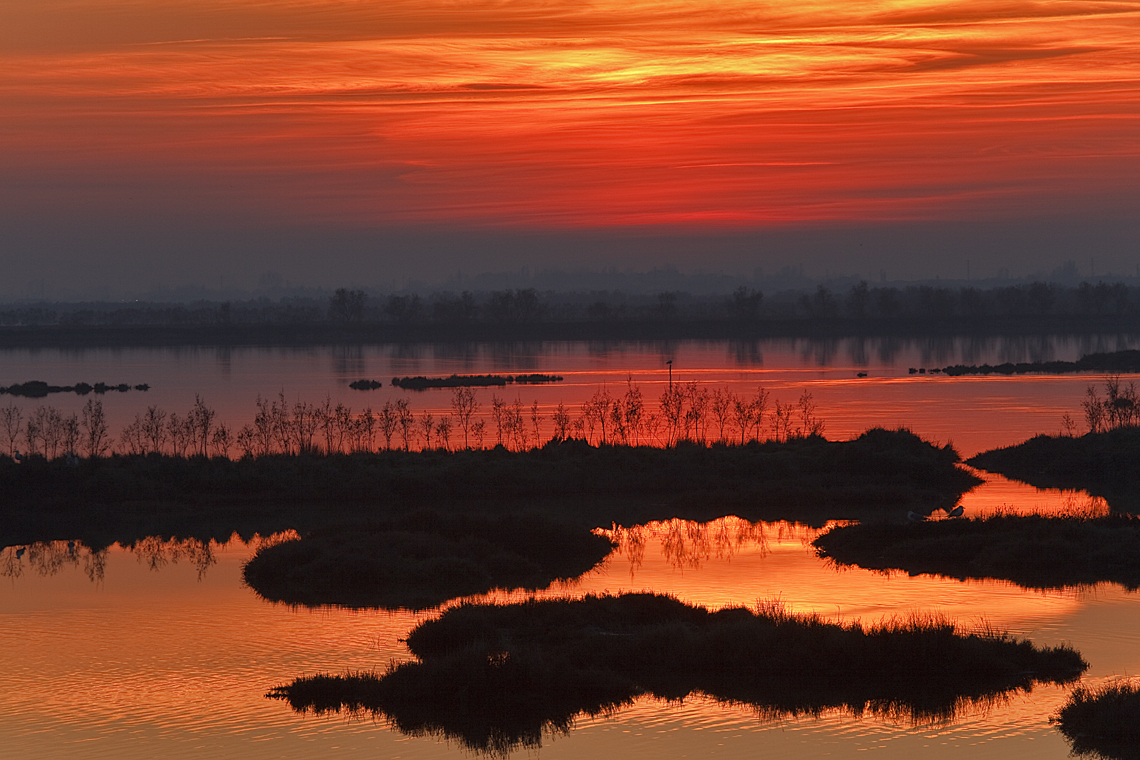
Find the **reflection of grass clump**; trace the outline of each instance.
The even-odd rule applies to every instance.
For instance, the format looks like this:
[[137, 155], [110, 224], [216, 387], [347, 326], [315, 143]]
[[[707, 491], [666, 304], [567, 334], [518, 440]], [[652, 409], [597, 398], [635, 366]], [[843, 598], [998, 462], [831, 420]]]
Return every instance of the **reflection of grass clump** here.
[[1073, 690], [1068, 701], [1051, 720], [1071, 743], [1075, 754], [1090, 754], [1104, 758], [1135, 760], [1140, 757], [1140, 686], [1133, 683], [1107, 684], [1096, 690], [1079, 687]]
[[402, 731], [456, 737], [469, 747], [502, 754], [519, 745], [538, 745], [544, 732], [568, 730], [578, 713], [598, 714], [646, 694], [675, 700], [697, 691], [724, 701], [754, 705], [765, 715], [814, 714], [833, 708], [920, 720], [946, 718], [967, 703], [988, 701], [1009, 690], [1030, 689], [1034, 683], [1069, 681], [1088, 667], [1077, 652], [1065, 647], [1045, 649], [992, 632], [960, 633], [948, 622], [935, 618], [915, 618], [872, 626], [829, 623], [816, 616], [793, 615], [773, 604], [760, 609], [728, 608], [714, 612], [660, 594], [630, 594], [502, 605], [462, 605], [416, 627], [408, 637], [408, 647], [421, 660], [391, 667], [386, 673], [303, 678], [269, 692], [300, 710], [365, 710], [379, 713]]
[[556, 580], [578, 577], [604, 559], [612, 549], [609, 539], [581, 529], [567, 527], [534, 517], [510, 518], [480, 518], [456, 515], [418, 514], [388, 522], [317, 529], [298, 540], [284, 542], [261, 549], [244, 567], [245, 581], [265, 598], [293, 604], [426, 609], [457, 597], [487, 592], [495, 588], [541, 589]]
[[998, 515], [982, 519], [950, 520], [905, 524], [855, 524], [835, 528], [812, 542], [820, 555], [840, 563], [881, 570], [894, 569], [961, 578], [994, 578], [1008, 580], [1027, 588], [1055, 588], [1112, 581], [1132, 590], [1140, 587], [1140, 518], [1125, 516], [1091, 518], [1030, 515]]

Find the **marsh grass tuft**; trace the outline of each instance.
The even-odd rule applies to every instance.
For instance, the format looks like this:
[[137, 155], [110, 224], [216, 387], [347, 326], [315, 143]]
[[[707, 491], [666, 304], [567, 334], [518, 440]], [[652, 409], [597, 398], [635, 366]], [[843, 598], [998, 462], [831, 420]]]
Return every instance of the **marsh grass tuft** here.
[[1122, 515], [1091, 517], [1077, 514], [1061, 516], [998, 514], [979, 519], [961, 519], [902, 524], [867, 523], [838, 526], [813, 540], [818, 555], [838, 563], [878, 570], [902, 570], [912, 574], [930, 574], [958, 578], [990, 578], [1007, 580], [1026, 588], [1045, 589], [1089, 585], [1105, 581], [1118, 583], [1130, 590], [1140, 589], [1140, 518]]
[[1036, 682], [1069, 682], [1088, 667], [1078, 653], [1068, 647], [1042, 648], [993, 631], [963, 632], [941, 617], [911, 617], [870, 625], [830, 623], [817, 615], [795, 615], [776, 603], [763, 604], [758, 612], [740, 606], [711, 611], [664, 595], [643, 593], [492, 605], [462, 604], [413, 629], [406, 642], [419, 661], [392, 666], [386, 673], [303, 678], [272, 690], [267, 696], [288, 700], [296, 710], [372, 712], [406, 733], [456, 737], [469, 748], [500, 755], [520, 746], [538, 746], [544, 734], [567, 731], [577, 715], [605, 713], [645, 695], [676, 701], [698, 692], [725, 702], [755, 706], [761, 715], [813, 715], [832, 709], [924, 722], [949, 718], [965, 706], [988, 703], [1009, 691], [1030, 690]]
[[1113, 760], [1135, 760], [1140, 757], [1140, 685], [1132, 680], [1106, 684], [1094, 690], [1083, 687], [1074, 688], [1067, 701], [1050, 720], [1072, 744], [1074, 754], [1085, 754]]

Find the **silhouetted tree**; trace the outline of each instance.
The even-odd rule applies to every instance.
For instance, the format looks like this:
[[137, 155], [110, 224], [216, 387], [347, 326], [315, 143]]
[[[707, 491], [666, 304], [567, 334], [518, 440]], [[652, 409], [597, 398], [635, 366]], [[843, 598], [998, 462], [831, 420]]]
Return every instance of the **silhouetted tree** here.
[[452, 428], [452, 419], [448, 414], [441, 417], [436, 425], [436, 434], [442, 446], [446, 450], [450, 450], [450, 439]]
[[555, 410], [552, 416], [552, 420], [554, 427], [554, 432], [553, 439], [557, 441], [562, 441], [568, 438], [570, 430], [571, 420], [568, 412], [564, 404], [560, 401]]
[[328, 314], [330, 321], [344, 323], [362, 321], [367, 296], [362, 290], [349, 290], [345, 288], [338, 288], [330, 299]]
[[398, 399], [395, 403], [395, 412], [398, 429], [401, 434], [405, 451], [410, 450], [412, 439], [414, 419], [414, 414], [410, 411], [408, 399]]
[[763, 297], [762, 292], [747, 287], [743, 285], [734, 291], [728, 302], [728, 310], [731, 318], [742, 321], [751, 321], [757, 318]]
[[21, 410], [13, 404], [9, 403], [6, 407], [0, 408], [0, 428], [3, 432], [7, 443], [7, 452], [10, 457], [15, 453], [15, 444], [22, 431], [22, 422], [23, 418]]
[[418, 295], [413, 294], [406, 296], [390, 296], [385, 307], [385, 312], [387, 316], [395, 321], [405, 323], [414, 321], [419, 318], [422, 308], [422, 301]]
[[856, 319], [862, 319], [866, 317], [870, 300], [870, 292], [869, 287], [866, 281], [861, 281], [850, 288], [845, 301], [845, 305], [848, 315]]
[[208, 448], [216, 412], [205, 405], [197, 393], [194, 404], [187, 416], [186, 423], [193, 435], [193, 446], [201, 456], [208, 456]]
[[81, 424], [83, 431], [83, 446], [87, 457], [99, 457], [106, 453], [109, 446], [107, 438], [108, 433], [106, 419], [101, 401], [90, 399], [84, 406], [81, 415]]

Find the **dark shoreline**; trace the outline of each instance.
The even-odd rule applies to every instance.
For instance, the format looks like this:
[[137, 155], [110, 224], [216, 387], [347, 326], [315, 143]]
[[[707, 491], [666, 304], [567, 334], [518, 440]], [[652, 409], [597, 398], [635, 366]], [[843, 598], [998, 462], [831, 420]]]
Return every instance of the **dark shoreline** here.
[[1076, 362], [1060, 361], [1018, 363], [1006, 363], [998, 365], [955, 365], [942, 368], [934, 371], [950, 376], [976, 375], [1065, 374], [1084, 372], [1111, 373], [1140, 373], [1140, 349], [1105, 353], [1096, 353], [1083, 356]]
[[23, 348], [97, 348], [114, 347], [378, 345], [382, 344], [563, 341], [603, 341], [757, 340], [779, 338], [863, 338], [980, 337], [1140, 333], [1140, 319], [1133, 316], [1087, 316], [1062, 315], [1041, 317], [984, 317], [830, 319], [826, 318], [734, 320], [728, 319], [639, 319], [596, 321], [546, 321], [451, 323], [416, 323], [367, 322], [355, 323], [309, 322], [265, 324], [117, 325], [45, 325], [0, 327], [0, 349]]
[[960, 579], [1001, 579], [1028, 589], [1055, 589], [1090, 586], [1103, 582], [1116, 583], [1131, 591], [1140, 588], [1140, 517], [1118, 515], [1097, 518], [1073, 516], [1001, 515], [978, 519], [953, 519], [904, 524], [865, 523], [839, 526], [816, 538], [813, 544], [819, 556], [842, 565], [852, 565], [879, 571], [898, 571]]
[[979, 453], [965, 462], [970, 466], [1020, 481], [1039, 488], [1079, 489], [1105, 499], [1114, 510], [1132, 513], [1140, 512], [1140, 427], [1122, 427], [1101, 432], [1075, 436], [1038, 435], [1022, 443]]

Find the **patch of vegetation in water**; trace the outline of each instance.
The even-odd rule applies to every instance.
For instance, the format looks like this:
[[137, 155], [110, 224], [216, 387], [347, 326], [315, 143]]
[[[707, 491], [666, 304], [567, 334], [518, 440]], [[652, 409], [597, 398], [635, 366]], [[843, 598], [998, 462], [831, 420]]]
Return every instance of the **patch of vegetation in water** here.
[[35, 380], [6, 386], [0, 386], [0, 395], [7, 395], [32, 398], [43, 398], [50, 394], [63, 393], [74, 393], [78, 395], [86, 395], [91, 393], [102, 394], [109, 392], [127, 392], [131, 390], [149, 391], [149, 384], [137, 384], [133, 386], [125, 383], [111, 385], [101, 382], [91, 384], [84, 382], [66, 386], [52, 385], [44, 381]]
[[1101, 517], [1023, 515], [997, 515], [979, 519], [954, 519], [902, 524], [865, 523], [839, 526], [816, 538], [813, 544], [820, 556], [839, 563], [878, 570], [901, 570], [913, 574], [928, 574], [959, 578], [989, 578], [1007, 580], [1025, 588], [1044, 589], [1090, 585], [1106, 581], [1118, 583], [1130, 590], [1140, 589], [1140, 518], [1120, 515]]
[[389, 521], [317, 528], [300, 538], [264, 547], [244, 566], [243, 578], [258, 594], [269, 600], [302, 605], [335, 605], [358, 608], [429, 609], [454, 598], [489, 592], [495, 588], [536, 590], [584, 574], [604, 560], [614, 546], [609, 539], [574, 526], [565, 525], [532, 515], [493, 517], [431, 513], [419, 513]]
[[1078, 361], [1049, 361], [975, 365], [954, 365], [941, 368], [941, 373], [952, 376], [1000, 374], [1005, 375], [1038, 373], [1043, 374], [1060, 374], [1080, 372], [1096, 372], [1131, 373], [1140, 372], [1140, 350], [1127, 350], [1123, 351], [1089, 354], [1081, 357]]
[[1094, 691], [1084, 687], [1074, 689], [1068, 700], [1050, 720], [1070, 742], [1075, 755], [1087, 755], [1108, 760], [1137, 760], [1140, 756], [1140, 685], [1130, 682], [1107, 683]]
[[1140, 427], [1128, 426], [1083, 435], [1079, 437], [1039, 435], [1020, 444], [982, 452], [968, 460], [969, 465], [1041, 488], [1083, 489], [1095, 496], [1104, 497], [1116, 511], [1140, 512]]
[[643, 593], [493, 605], [462, 604], [412, 629], [406, 644], [420, 660], [391, 666], [387, 672], [305, 677], [272, 690], [268, 696], [287, 700], [296, 710], [373, 712], [406, 733], [444, 735], [476, 750], [503, 755], [518, 747], [539, 745], [544, 734], [568, 731], [577, 715], [605, 713], [646, 694], [675, 701], [699, 692], [726, 702], [756, 706], [765, 716], [819, 714], [832, 708], [920, 721], [945, 719], [967, 705], [990, 701], [1041, 682], [1065, 683], [1088, 668], [1080, 654], [1068, 647], [1042, 648], [994, 631], [961, 632], [943, 618], [915, 617], [868, 626], [828, 622], [817, 616], [791, 614], [777, 604], [712, 611], [664, 595]]
[[533, 384], [561, 382], [564, 378], [560, 376], [540, 374], [499, 375], [453, 375], [446, 377], [436, 377], [430, 378], [422, 376], [406, 377], [394, 377], [391, 385], [408, 390], [423, 390], [434, 388], [480, 387], [504, 386], [513, 383], [522, 384]]

